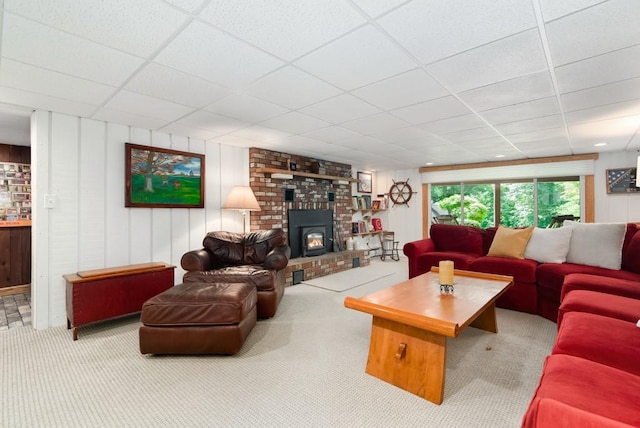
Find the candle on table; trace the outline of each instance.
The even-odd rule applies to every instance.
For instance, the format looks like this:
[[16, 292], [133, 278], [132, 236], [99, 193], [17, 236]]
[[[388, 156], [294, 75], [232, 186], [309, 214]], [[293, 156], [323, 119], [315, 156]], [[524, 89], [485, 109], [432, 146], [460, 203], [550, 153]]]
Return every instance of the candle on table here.
[[439, 283], [442, 285], [453, 285], [454, 281], [454, 262], [449, 260], [439, 261]]

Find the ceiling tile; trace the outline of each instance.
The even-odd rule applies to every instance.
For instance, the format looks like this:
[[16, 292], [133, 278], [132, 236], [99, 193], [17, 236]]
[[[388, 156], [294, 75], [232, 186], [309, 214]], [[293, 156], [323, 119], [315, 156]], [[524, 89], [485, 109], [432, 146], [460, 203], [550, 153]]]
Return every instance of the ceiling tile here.
[[479, 128], [486, 126], [485, 122], [475, 114], [469, 114], [446, 119], [434, 121], [422, 124], [420, 127], [431, 132], [441, 135], [457, 131], [462, 131], [470, 129]]
[[640, 55], [640, 44], [635, 46], [562, 66], [555, 68], [560, 94], [571, 92], [640, 76], [640, 63], [637, 59]]
[[492, 137], [503, 141], [494, 130], [490, 128], [485, 126], [485, 127], [478, 128], [462, 131], [450, 133], [443, 135], [443, 138], [455, 143], [459, 143], [463, 142], [470, 141]]
[[[4, 8], [56, 28], [92, 41], [143, 57], [147, 57], [155, 51], [176, 31], [187, 21], [187, 15], [159, 0], [137, 0], [133, 3], [129, 0], [85, 0], [81, 1], [61, 0], [38, 1], [4, 0]], [[135, 31], [129, 30], [135, 27]]]
[[408, 123], [398, 118], [387, 113], [381, 113], [371, 116], [357, 119], [343, 123], [342, 126], [359, 132], [365, 135], [375, 134], [375, 133], [392, 130], [408, 126]]
[[0, 63], [0, 85], [12, 87], [68, 100], [91, 104], [96, 106], [102, 104], [117, 88], [85, 80], [64, 74], [17, 62], [5, 58]]
[[426, 1], [413, 1], [380, 19], [378, 23], [423, 63], [427, 64], [505, 37], [535, 26], [536, 22], [530, 0], [495, 0], [488, 2], [459, 2], [428, 0]]
[[180, 105], [166, 101], [124, 90], [121, 90], [104, 106], [109, 109], [132, 113], [137, 115], [162, 119], [166, 122], [173, 121], [193, 112], [193, 108]]
[[11, 105], [28, 106], [32, 109], [38, 109], [63, 113], [76, 116], [89, 117], [93, 112], [97, 106], [85, 103], [64, 99], [43, 94], [26, 91], [18, 89], [0, 86], [0, 101]]
[[516, 104], [554, 96], [555, 92], [553, 86], [549, 73], [546, 71], [535, 73], [479, 88], [460, 93], [459, 96], [466, 104], [476, 111], [482, 111], [494, 108]]
[[554, 128], [554, 129], [563, 127], [564, 123], [561, 115], [557, 114], [514, 122], [495, 125], [495, 128], [504, 135], [508, 135], [535, 131]]
[[193, 22], [179, 35], [156, 57], [155, 61], [162, 64], [224, 86], [235, 88], [246, 85], [281, 66], [283, 62], [261, 51], [230, 36], [199, 22]]
[[163, 126], [166, 122], [166, 120], [139, 115], [128, 112], [106, 108], [101, 108], [90, 118], [94, 119], [131, 126], [143, 129], [157, 129]]
[[558, 66], [623, 48], [638, 44], [640, 40], [640, 25], [638, 25], [638, 19], [640, 15], [640, 3], [636, 0], [618, 0], [606, 2], [546, 24], [545, 29], [554, 66]]
[[449, 96], [411, 106], [393, 110], [393, 114], [403, 119], [412, 124], [421, 124], [451, 117], [459, 116], [468, 114], [469, 110], [459, 101], [455, 97]]
[[380, 112], [380, 110], [360, 100], [349, 94], [344, 94], [307, 107], [301, 110], [301, 112], [332, 123], [337, 124], [362, 117], [368, 116]]
[[362, 9], [371, 17], [375, 18], [387, 12], [402, 3], [406, 2], [406, 0], [353, 0], [356, 5]]
[[4, 13], [2, 44], [2, 56], [21, 62], [33, 65], [114, 86], [120, 86], [128, 76], [142, 64], [141, 59], [105, 46], [79, 38], [8, 13]]
[[513, 122], [560, 113], [556, 97], [548, 97], [533, 101], [511, 105], [483, 111], [479, 114], [491, 124], [497, 124]]
[[517, 144], [536, 141], [559, 138], [566, 138], [567, 136], [566, 130], [563, 128], [556, 128], [552, 129], [547, 129], [506, 135], [506, 138], [513, 144]]
[[333, 143], [339, 143], [346, 140], [360, 137], [363, 135], [354, 131], [338, 126], [332, 126], [304, 133], [303, 136]]
[[230, 90], [200, 78], [154, 63], [152, 63], [146, 66], [131, 79], [125, 87], [129, 90], [153, 97], [196, 108], [200, 108], [229, 94]]
[[272, 73], [264, 77], [249, 87], [246, 91], [249, 94], [267, 101], [292, 109], [297, 109], [326, 99], [342, 93], [342, 91], [331, 85], [296, 68], [291, 66], [287, 66]]
[[245, 94], [235, 93], [206, 107], [205, 110], [215, 113], [234, 118], [249, 123], [259, 122], [283, 114], [289, 110], [276, 105]]
[[293, 60], [365, 23], [365, 19], [346, 2], [339, 0], [324, 0], [320, 2], [301, 2], [297, 0], [262, 1], [258, 0], [218, 0], [210, 3], [201, 13], [200, 17], [220, 28], [250, 43], [289, 61]]
[[545, 22], [547, 22], [572, 13], [599, 3], [602, 3], [609, 0], [565, 0], [561, 1], [553, 0], [539, 0], [542, 12]]
[[344, 36], [337, 40], [297, 60], [295, 64], [304, 70], [345, 90], [351, 90], [389, 77], [416, 67], [415, 62], [411, 59], [386, 37], [372, 26], [368, 25]]
[[201, 0], [165, 0], [165, 1], [178, 7], [188, 12], [193, 12], [201, 5], [203, 1]]
[[432, 78], [422, 69], [416, 69], [361, 88], [351, 92], [356, 96], [384, 110], [389, 110], [414, 104], [425, 101], [442, 97], [448, 95], [448, 91]]
[[[516, 35], [511, 36], [434, 63], [427, 67], [434, 77], [444, 84], [447, 88], [456, 92], [463, 91], [515, 78], [521, 76], [542, 71], [547, 69], [547, 63], [537, 29], [533, 29]], [[481, 74], [477, 70], [482, 70]]]
[[291, 133], [292, 134], [299, 134], [330, 126], [332, 124], [297, 112], [290, 112], [285, 114], [262, 122], [260, 125]]
[[163, 127], [159, 128], [160, 131], [181, 136], [200, 139], [207, 140], [211, 139], [220, 135], [219, 133], [204, 129], [193, 126], [184, 125], [177, 123], [172, 123]]
[[409, 126], [404, 128], [394, 129], [372, 133], [371, 136], [388, 142], [390, 143], [399, 144], [405, 143], [411, 141], [423, 141], [432, 138], [434, 136], [422, 128], [415, 126]]
[[636, 99], [640, 99], [640, 77], [627, 80], [621, 81], [561, 95], [562, 104], [566, 111], [571, 111], [594, 107], [601, 105]]
[[249, 125], [249, 124], [245, 122], [204, 111], [197, 111], [181, 119], [176, 123], [187, 126], [192, 126], [215, 132], [218, 135], [223, 135], [245, 127]]
[[239, 147], [245, 147], [247, 148], [254, 147], [257, 145], [264, 144], [257, 141], [249, 139], [234, 135], [229, 134], [229, 135], [222, 136], [214, 138], [209, 141], [216, 143], [234, 146]]
[[264, 142], [274, 143], [283, 141], [291, 135], [289, 132], [282, 131], [258, 125], [254, 125], [241, 129], [237, 130], [229, 134], [231, 136], [253, 140], [261, 143]]
[[572, 125], [580, 123], [606, 120], [631, 116], [636, 116], [640, 114], [640, 99], [626, 102], [605, 105], [566, 113], [566, 117], [567, 123]]

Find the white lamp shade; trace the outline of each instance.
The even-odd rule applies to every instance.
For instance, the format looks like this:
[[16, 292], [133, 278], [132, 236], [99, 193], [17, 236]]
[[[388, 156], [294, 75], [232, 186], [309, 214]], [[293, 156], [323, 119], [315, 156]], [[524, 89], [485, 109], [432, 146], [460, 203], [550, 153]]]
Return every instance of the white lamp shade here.
[[222, 209], [226, 209], [246, 211], [260, 211], [260, 206], [252, 190], [249, 186], [234, 186], [223, 205], [222, 204]]

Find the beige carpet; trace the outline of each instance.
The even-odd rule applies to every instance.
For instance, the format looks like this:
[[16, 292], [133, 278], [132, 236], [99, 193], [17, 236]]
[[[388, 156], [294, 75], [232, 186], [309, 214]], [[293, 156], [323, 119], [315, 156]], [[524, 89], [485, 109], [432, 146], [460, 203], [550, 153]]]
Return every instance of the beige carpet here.
[[[365, 374], [371, 317], [343, 307], [345, 295], [360, 296], [397, 282], [394, 275], [344, 293], [339, 293], [303, 285], [289, 287], [275, 319], [258, 322], [240, 353], [233, 357], [164, 357], [142, 356], [138, 348], [138, 317], [130, 317], [79, 329], [79, 341], [73, 342], [70, 333], [63, 326], [39, 332], [27, 327], [0, 332], [0, 379], [3, 390], [0, 405], [0, 427], [403, 427], [518, 427], [539, 380], [544, 357], [550, 352], [556, 331], [555, 324], [536, 316], [505, 310], [498, 310], [499, 334], [493, 334], [469, 328], [457, 339], [449, 341], [444, 404], [438, 406]], [[402, 269], [406, 276], [406, 264], [384, 263], [391, 269]]]
[[374, 260], [369, 266], [354, 268], [345, 271], [330, 275], [313, 279], [302, 281], [303, 284], [321, 288], [337, 292], [347, 291], [365, 284], [383, 279], [395, 275], [394, 282], [399, 282], [406, 279], [406, 274], [400, 270], [404, 266], [387, 266], [391, 263], [402, 263], [403, 265], [408, 263], [405, 258], [400, 261], [392, 261], [382, 262], [378, 260]]

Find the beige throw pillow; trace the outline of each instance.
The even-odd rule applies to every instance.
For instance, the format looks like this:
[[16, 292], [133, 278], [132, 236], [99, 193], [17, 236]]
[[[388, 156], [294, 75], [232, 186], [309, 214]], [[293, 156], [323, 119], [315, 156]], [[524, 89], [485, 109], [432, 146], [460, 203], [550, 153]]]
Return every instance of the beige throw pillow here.
[[488, 253], [487, 256], [496, 256], [513, 258], [524, 259], [524, 253], [534, 228], [530, 227], [522, 229], [513, 229], [501, 226], [499, 226], [497, 230]]

